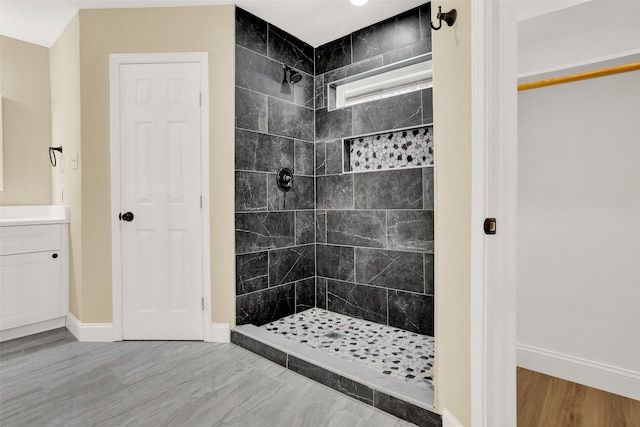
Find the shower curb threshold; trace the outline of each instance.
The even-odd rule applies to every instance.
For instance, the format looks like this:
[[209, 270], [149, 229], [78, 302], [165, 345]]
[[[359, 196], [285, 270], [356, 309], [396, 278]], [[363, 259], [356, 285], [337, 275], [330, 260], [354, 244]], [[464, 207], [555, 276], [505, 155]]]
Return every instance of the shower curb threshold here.
[[[398, 417], [422, 426], [441, 426], [441, 418], [433, 406], [434, 395], [432, 390], [423, 389], [400, 379], [394, 378], [321, 350], [313, 348], [251, 324], [235, 326], [231, 333], [231, 342], [302, 375], [322, 383], [322, 379], [313, 378], [319, 376], [337, 375], [336, 384], [324, 384], [336, 390]], [[362, 388], [372, 390], [372, 397], [368, 398], [358, 394]], [[340, 377], [346, 379], [347, 384], [340, 384]]]

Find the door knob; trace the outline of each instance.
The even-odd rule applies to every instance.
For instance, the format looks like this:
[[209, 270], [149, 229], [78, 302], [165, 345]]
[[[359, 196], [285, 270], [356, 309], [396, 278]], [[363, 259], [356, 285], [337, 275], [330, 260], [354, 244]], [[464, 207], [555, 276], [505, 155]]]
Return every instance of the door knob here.
[[127, 212], [123, 214], [120, 214], [120, 219], [124, 221], [131, 222], [134, 218], [134, 214], [131, 212]]

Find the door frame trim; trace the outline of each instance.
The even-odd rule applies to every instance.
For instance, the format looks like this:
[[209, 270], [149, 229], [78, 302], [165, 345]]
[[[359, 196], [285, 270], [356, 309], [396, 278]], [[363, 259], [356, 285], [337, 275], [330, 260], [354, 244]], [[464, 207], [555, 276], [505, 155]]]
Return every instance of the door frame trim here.
[[121, 211], [120, 201], [121, 169], [120, 161], [121, 149], [121, 141], [119, 136], [120, 124], [120, 99], [119, 95], [120, 79], [119, 71], [121, 65], [130, 64], [196, 63], [200, 65], [201, 76], [200, 89], [202, 94], [201, 119], [201, 184], [203, 200], [201, 212], [202, 238], [202, 268], [204, 308], [203, 317], [203, 338], [205, 342], [211, 341], [211, 278], [210, 255], [211, 248], [210, 235], [210, 197], [209, 180], [210, 172], [209, 143], [209, 125], [208, 52], [180, 52], [170, 53], [110, 54], [110, 165], [111, 201], [112, 289], [113, 341], [123, 340], [123, 299], [122, 278], [121, 223], [118, 219], [118, 215]]

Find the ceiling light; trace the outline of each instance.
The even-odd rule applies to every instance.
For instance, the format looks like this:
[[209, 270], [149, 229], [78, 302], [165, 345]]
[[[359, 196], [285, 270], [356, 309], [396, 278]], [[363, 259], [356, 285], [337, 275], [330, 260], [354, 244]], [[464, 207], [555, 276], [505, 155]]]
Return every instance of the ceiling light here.
[[351, 2], [353, 5], [360, 6], [364, 5], [369, 1], [367, 0], [351, 0]]

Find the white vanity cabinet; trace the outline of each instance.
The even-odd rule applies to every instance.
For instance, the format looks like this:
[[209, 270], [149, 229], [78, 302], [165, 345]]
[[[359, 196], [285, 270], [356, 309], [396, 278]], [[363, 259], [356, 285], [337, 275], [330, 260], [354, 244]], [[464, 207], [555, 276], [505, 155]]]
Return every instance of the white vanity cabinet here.
[[64, 326], [68, 311], [69, 267], [68, 222], [65, 218], [27, 217], [4, 219], [0, 220], [0, 341], [11, 339]]

